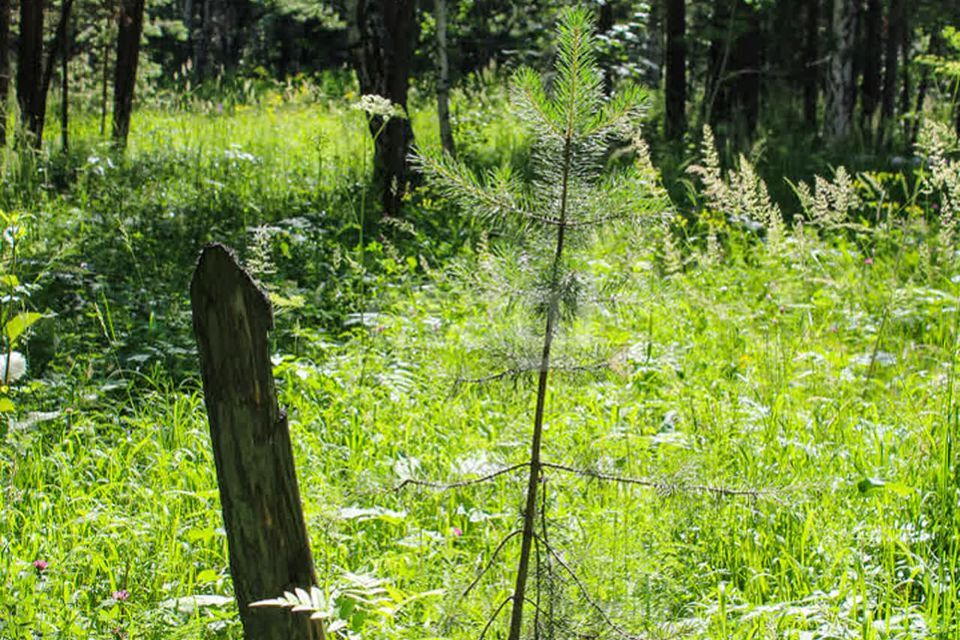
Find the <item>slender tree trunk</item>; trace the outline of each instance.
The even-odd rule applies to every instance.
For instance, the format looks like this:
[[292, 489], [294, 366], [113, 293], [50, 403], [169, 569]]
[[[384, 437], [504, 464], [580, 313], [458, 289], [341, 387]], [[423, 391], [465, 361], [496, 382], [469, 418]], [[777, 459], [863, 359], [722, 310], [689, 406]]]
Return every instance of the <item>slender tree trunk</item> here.
[[100, 137], [106, 136], [106, 126], [108, 106], [109, 70], [110, 49], [107, 37], [109, 26], [109, 20], [105, 20], [104, 24], [103, 39], [101, 49], [101, 102], [100, 125]]
[[[918, 138], [920, 126], [930, 82], [930, 66], [924, 65], [921, 72], [911, 125], [909, 139], [909, 143], [912, 147]], [[941, 26], [935, 24], [930, 35], [928, 55], [937, 56], [941, 54], [940, 37]]]
[[[537, 495], [542, 473], [541, 450], [544, 418], [552, 345], [559, 319], [559, 295], [553, 291], [548, 309], [539, 372], [533, 431], [530, 454], [528, 483], [524, 510], [521, 547], [512, 602], [511, 619], [508, 640], [521, 640], [526, 586], [529, 573], [529, 564], [534, 538], [534, 530], [537, 518]], [[556, 288], [561, 274], [567, 218], [569, 180], [571, 172], [573, 148], [572, 132], [568, 132], [564, 145], [562, 165], [562, 180], [560, 200], [559, 223], [551, 273], [551, 284]]]
[[11, 67], [9, 54], [10, 46], [10, 0], [0, 0], [0, 149], [7, 145], [7, 120], [9, 100]]
[[112, 136], [114, 143], [121, 149], [125, 147], [128, 137], [133, 106], [145, 0], [123, 0], [118, 24], [117, 57], [114, 79], [114, 106]]
[[[598, 34], [606, 34], [614, 27], [615, 21], [612, 0], [602, 0], [598, 8], [597, 25], [596, 29]], [[608, 64], [603, 66], [604, 93], [609, 96], [613, 90], [614, 79], [612, 75], [612, 67]]]
[[[351, 0], [349, 16], [354, 67], [358, 77], [361, 93], [380, 95], [406, 110], [409, 79], [417, 33], [417, 25], [415, 17], [415, 0]], [[375, 116], [370, 123], [371, 134], [375, 136], [374, 181], [382, 195], [383, 212], [392, 216], [399, 211], [402, 196], [410, 181], [406, 155], [413, 142], [413, 131], [408, 119], [391, 118], [385, 127], [381, 118]]]
[[69, 66], [71, 43], [70, 44], [71, 31], [68, 17], [64, 33], [64, 45], [61, 54], [61, 111], [60, 115], [61, 123], [61, 146], [65, 153], [69, 148]]
[[69, 23], [72, 11], [73, 0], [62, 0], [60, 15], [54, 38], [50, 44], [43, 73], [41, 91], [42, 96], [41, 107], [45, 117], [46, 107], [54, 72], [59, 61], [64, 69], [69, 55], [69, 49], [67, 41]]
[[682, 138], [686, 125], [686, 16], [686, 0], [667, 0], [666, 15], [666, 81], [665, 85], [666, 137], [674, 140]]
[[[908, 116], [911, 109], [911, 77], [910, 68], [912, 37], [909, 21], [909, 14], [905, 4], [902, 11], [902, 21], [900, 33], [900, 55], [902, 62], [902, 81], [900, 97], [900, 116]], [[911, 125], [908, 117], [903, 119], [903, 131], [905, 139], [909, 139]]]
[[867, 6], [864, 23], [864, 40], [861, 94], [861, 130], [872, 138], [873, 119], [881, 100], [881, 67], [879, 62], [882, 58], [882, 33], [883, 9], [881, 0], [867, 0]]
[[821, 0], [809, 0], [806, 4], [804, 47], [803, 95], [804, 105], [804, 120], [808, 130], [817, 131], [817, 108], [820, 76], [819, 51], [819, 32]]
[[20, 130], [27, 136], [29, 144], [36, 148], [41, 147], [44, 121], [42, 84], [43, 70], [43, 25], [44, 11], [43, 0], [20, 0], [20, 30], [17, 78], [17, 96], [21, 119]]
[[447, 0], [435, 0], [437, 47], [438, 73], [438, 82], [437, 93], [439, 126], [441, 141], [444, 149], [451, 155], [455, 155], [455, 145], [451, 126], [449, 110], [449, 92], [450, 86], [448, 52], [447, 47]]
[[900, 31], [903, 27], [902, 20], [902, 15], [904, 11], [904, 0], [890, 0], [886, 21], [887, 25], [884, 60], [884, 74], [881, 100], [880, 139], [882, 143], [888, 133], [890, 122], [895, 114], [896, 89], [898, 85], [899, 70], [898, 65], [899, 46], [902, 38]]
[[831, 20], [831, 28], [833, 40], [828, 72], [825, 111], [825, 136], [828, 140], [835, 141], [843, 138], [850, 134], [853, 115], [854, 88], [853, 83], [853, 50], [855, 34], [856, 4], [855, 0], [833, 0]]
[[191, 68], [196, 61], [193, 59], [194, 55], [194, 43], [193, 24], [194, 0], [183, 0], [182, 18], [186, 34], [186, 38], [184, 42], [185, 60], [189, 62]]

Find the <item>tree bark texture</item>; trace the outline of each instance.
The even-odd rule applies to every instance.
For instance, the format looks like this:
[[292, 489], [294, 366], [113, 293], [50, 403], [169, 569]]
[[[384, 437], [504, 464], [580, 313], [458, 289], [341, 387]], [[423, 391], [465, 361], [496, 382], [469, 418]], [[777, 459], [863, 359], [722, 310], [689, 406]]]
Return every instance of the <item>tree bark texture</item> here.
[[820, 76], [820, 66], [818, 58], [820, 47], [819, 39], [820, 11], [821, 0], [808, 0], [806, 4], [803, 64], [803, 81], [804, 121], [808, 128], [816, 130], [818, 121], [817, 116]]
[[871, 133], [873, 125], [873, 119], [881, 100], [881, 82], [882, 36], [883, 8], [881, 0], [867, 0], [867, 6], [864, 18], [864, 35], [862, 59], [861, 112], [861, 130], [865, 133]]
[[11, 69], [9, 53], [10, 49], [10, 0], [0, 0], [0, 148], [5, 147], [7, 142], [7, 121], [10, 86], [10, 77]]
[[20, 111], [20, 130], [28, 138], [27, 143], [38, 149], [42, 142], [44, 118], [44, 98], [42, 90], [43, 66], [43, 37], [44, 5], [43, 0], [20, 0], [20, 33], [18, 51], [17, 90], [17, 98]]
[[284, 591], [315, 584], [309, 541], [304, 521], [286, 417], [277, 402], [267, 335], [272, 326], [272, 309], [265, 294], [239, 265], [231, 252], [223, 245], [212, 245], [203, 250], [191, 284], [193, 325], [199, 349], [205, 398], [228, 545], [231, 573], [246, 640], [315, 640], [324, 636], [319, 625], [306, 617], [275, 608], [250, 608], [251, 602], [281, 596]]
[[[417, 35], [415, 0], [350, 0], [351, 47], [355, 70], [358, 77], [361, 93], [379, 95], [406, 109], [410, 74]], [[383, 211], [389, 215], [395, 215], [399, 209], [402, 195], [409, 183], [407, 156], [413, 141], [413, 131], [408, 119], [391, 118], [384, 128], [381, 118], [375, 116], [370, 123], [370, 131], [375, 138], [374, 181], [382, 191]]]
[[853, 116], [855, 96], [853, 66], [853, 50], [855, 41], [856, 5], [855, 0], [833, 0], [831, 20], [832, 45], [827, 77], [824, 126], [826, 139], [834, 141], [843, 138], [850, 134]]
[[760, 81], [762, 46], [762, 39], [760, 31], [760, 15], [757, 9], [743, 0], [718, 0], [715, 6], [714, 21], [717, 37], [711, 45], [711, 86], [709, 110], [709, 122], [719, 129], [720, 125], [725, 124], [745, 134], [747, 138], [751, 138], [759, 121], [760, 101]]
[[880, 133], [881, 139], [885, 136], [895, 113], [896, 96], [899, 74], [899, 48], [902, 37], [904, 4], [905, 0], [890, 0], [887, 15], [886, 24], [883, 83], [881, 101]]
[[668, 139], [679, 139], [683, 136], [686, 125], [686, 43], [685, 39], [686, 25], [686, 0], [667, 0], [666, 15], [666, 72], [665, 95], [666, 122], [665, 131]]
[[455, 155], [455, 146], [450, 119], [449, 108], [450, 77], [447, 44], [447, 0], [435, 0], [438, 74], [437, 99], [438, 105], [438, 116], [440, 136], [443, 147], [449, 154]]
[[136, 81], [145, 0], [122, 0], [118, 23], [117, 52], [114, 80], [114, 102], [112, 136], [115, 145], [123, 149], [126, 145], [130, 127]]
[[67, 15], [64, 27], [64, 40], [63, 47], [60, 58], [61, 64], [61, 111], [60, 115], [61, 125], [61, 146], [64, 151], [69, 150], [69, 65], [71, 44], [70, 39], [71, 35], [70, 28], [70, 16]]

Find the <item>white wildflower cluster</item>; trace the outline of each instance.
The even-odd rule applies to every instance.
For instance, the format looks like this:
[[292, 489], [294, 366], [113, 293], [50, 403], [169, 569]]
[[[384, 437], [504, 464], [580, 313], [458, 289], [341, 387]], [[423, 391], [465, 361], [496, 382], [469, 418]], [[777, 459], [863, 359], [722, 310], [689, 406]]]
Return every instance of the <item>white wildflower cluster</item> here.
[[[778, 253], [782, 245], [785, 227], [781, 210], [771, 199], [766, 184], [756, 171], [752, 163], [743, 154], [739, 156], [737, 166], [723, 176], [713, 134], [709, 126], [704, 126], [701, 150], [703, 162], [689, 167], [688, 172], [700, 178], [707, 206], [717, 212], [728, 216], [734, 221], [756, 229], [764, 228], [770, 253]], [[717, 242], [715, 238], [708, 238], [708, 244]]]
[[796, 192], [808, 224], [824, 229], [835, 228], [843, 224], [849, 219], [851, 211], [858, 209], [862, 204], [852, 177], [844, 167], [840, 166], [836, 170], [832, 182], [816, 175], [813, 189], [807, 184], [802, 182], [797, 185]]
[[405, 119], [406, 115], [404, 109], [399, 105], [392, 102], [387, 98], [374, 94], [365, 94], [357, 102], [352, 105], [353, 109], [363, 111], [370, 118], [380, 117], [387, 121], [393, 118]]
[[940, 123], [926, 122], [923, 128], [919, 147], [926, 156], [927, 169], [922, 187], [926, 196], [939, 200], [939, 219], [938, 248], [944, 255], [953, 254], [960, 215], [960, 162], [950, 159], [949, 154], [951, 147], [956, 147], [957, 141], [947, 127]]

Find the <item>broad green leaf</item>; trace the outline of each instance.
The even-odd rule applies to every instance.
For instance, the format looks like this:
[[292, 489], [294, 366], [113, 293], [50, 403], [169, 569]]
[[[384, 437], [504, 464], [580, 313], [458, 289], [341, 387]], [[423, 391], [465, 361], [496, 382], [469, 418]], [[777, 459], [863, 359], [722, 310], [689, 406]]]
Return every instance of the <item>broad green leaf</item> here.
[[14, 345], [20, 336], [29, 328], [43, 317], [43, 314], [32, 312], [22, 312], [8, 321], [4, 327], [4, 332], [10, 344]]

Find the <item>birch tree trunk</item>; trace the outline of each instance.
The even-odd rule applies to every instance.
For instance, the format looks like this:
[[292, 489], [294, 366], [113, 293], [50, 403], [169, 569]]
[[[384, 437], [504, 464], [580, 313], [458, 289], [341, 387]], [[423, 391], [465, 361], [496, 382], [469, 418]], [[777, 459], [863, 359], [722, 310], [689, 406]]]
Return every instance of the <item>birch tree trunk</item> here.
[[439, 128], [441, 140], [444, 149], [451, 155], [455, 155], [455, 146], [450, 119], [449, 108], [449, 91], [450, 87], [449, 66], [447, 43], [447, 0], [435, 0], [438, 73], [438, 80], [437, 95]]
[[835, 141], [850, 135], [854, 108], [853, 50], [855, 38], [856, 2], [852, 0], [833, 0], [831, 19], [832, 44], [826, 83], [824, 133], [828, 140]]

